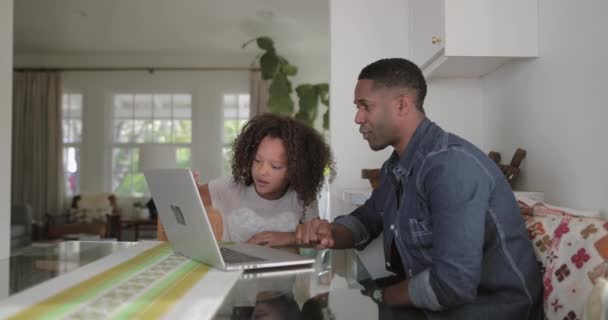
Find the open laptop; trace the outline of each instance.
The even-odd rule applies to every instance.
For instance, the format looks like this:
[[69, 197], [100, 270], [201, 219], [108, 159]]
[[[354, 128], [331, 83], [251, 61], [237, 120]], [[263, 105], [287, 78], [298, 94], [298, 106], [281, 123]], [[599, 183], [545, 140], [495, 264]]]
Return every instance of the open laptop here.
[[276, 249], [250, 244], [244, 244], [223, 245], [216, 242], [213, 232], [191, 171], [187, 169], [157, 169], [143, 172], [150, 190], [168, 239], [174, 251], [179, 254], [223, 270], [255, 269], [302, 265], [309, 265], [314, 263], [314, 259]]

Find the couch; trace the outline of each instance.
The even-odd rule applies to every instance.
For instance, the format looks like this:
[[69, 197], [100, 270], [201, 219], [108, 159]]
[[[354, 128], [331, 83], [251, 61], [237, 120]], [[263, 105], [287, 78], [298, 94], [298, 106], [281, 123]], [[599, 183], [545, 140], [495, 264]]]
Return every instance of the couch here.
[[546, 203], [533, 201], [523, 198], [517, 198], [543, 275], [544, 294], [543, 299], [546, 320], [597, 319], [608, 319], [608, 288], [604, 280], [608, 275], [608, 220], [601, 217], [599, 211], [587, 211], [558, 207]]
[[73, 196], [71, 208], [61, 215], [46, 215], [46, 234], [47, 238], [52, 239], [70, 237], [73, 235], [84, 234], [93, 235], [102, 238], [116, 238], [120, 228], [120, 212], [115, 195], [110, 193], [90, 193]]

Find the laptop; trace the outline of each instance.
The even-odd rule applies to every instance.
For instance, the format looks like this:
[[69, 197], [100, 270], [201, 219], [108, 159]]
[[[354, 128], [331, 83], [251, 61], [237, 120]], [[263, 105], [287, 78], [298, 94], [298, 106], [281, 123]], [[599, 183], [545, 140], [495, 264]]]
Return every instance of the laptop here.
[[158, 212], [158, 216], [162, 223], [173, 251], [179, 254], [222, 270], [234, 270], [271, 268], [288, 266], [309, 265], [314, 263], [314, 259], [276, 249], [246, 243], [226, 245], [216, 242], [209, 220], [198, 191], [193, 175], [189, 169], [158, 169], [143, 172]]

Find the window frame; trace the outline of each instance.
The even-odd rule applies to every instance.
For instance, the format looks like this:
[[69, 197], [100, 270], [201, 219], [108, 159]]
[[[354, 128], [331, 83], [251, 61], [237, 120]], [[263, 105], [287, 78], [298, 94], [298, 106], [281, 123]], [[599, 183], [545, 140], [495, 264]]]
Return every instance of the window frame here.
[[[140, 198], [149, 196], [149, 191], [148, 189], [142, 194], [135, 193], [135, 185], [130, 183], [130, 193], [120, 193], [114, 190], [114, 176], [115, 172], [114, 163], [114, 151], [118, 149], [136, 149], [137, 159], [132, 153], [129, 160], [130, 173], [134, 174], [141, 173], [141, 171], [136, 171], [138, 164], [139, 149], [141, 145], [152, 143], [157, 143], [175, 146], [176, 150], [185, 148], [190, 150], [190, 157], [189, 162], [191, 166], [193, 161], [194, 137], [194, 105], [195, 93], [184, 90], [119, 90], [117, 89], [107, 93], [108, 101], [108, 110], [105, 123], [107, 142], [106, 157], [107, 169], [104, 175], [104, 182], [105, 189], [123, 198]], [[150, 97], [167, 95], [171, 97], [171, 117], [156, 118], [153, 110], [149, 120], [153, 121], [158, 120], [167, 120], [172, 122], [178, 120], [186, 120], [190, 121], [190, 142], [165, 142], [147, 141], [139, 142], [133, 141], [133, 137], [129, 138], [130, 142], [119, 142], [115, 136], [115, 120], [120, 119], [124, 119], [134, 121], [143, 119], [137, 118], [135, 110], [135, 97], [138, 95], [152, 96]], [[119, 95], [132, 95], [131, 118], [119, 118], [115, 117], [115, 98]], [[174, 114], [175, 106], [173, 102], [173, 97], [177, 95], [188, 95], [190, 102], [189, 106], [190, 118], [179, 117], [177, 119]], [[171, 135], [173, 141], [175, 138], [175, 130], [173, 124], [171, 127]], [[153, 105], [155, 100], [151, 100]]]

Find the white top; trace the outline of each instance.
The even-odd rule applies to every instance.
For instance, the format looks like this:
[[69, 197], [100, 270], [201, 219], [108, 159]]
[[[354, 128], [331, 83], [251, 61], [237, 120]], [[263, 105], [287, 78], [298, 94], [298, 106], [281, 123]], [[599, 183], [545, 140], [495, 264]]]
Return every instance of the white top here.
[[293, 232], [299, 223], [309, 221], [319, 216], [318, 205], [316, 201], [307, 208], [305, 213], [301, 202], [297, 197], [297, 193], [291, 188], [278, 200], [268, 200], [259, 196], [255, 190], [254, 185], [246, 186], [234, 183], [231, 178], [221, 178], [209, 182], [209, 190], [213, 207], [219, 211], [223, 219], [223, 241], [244, 242], [256, 234], [265, 231]]

